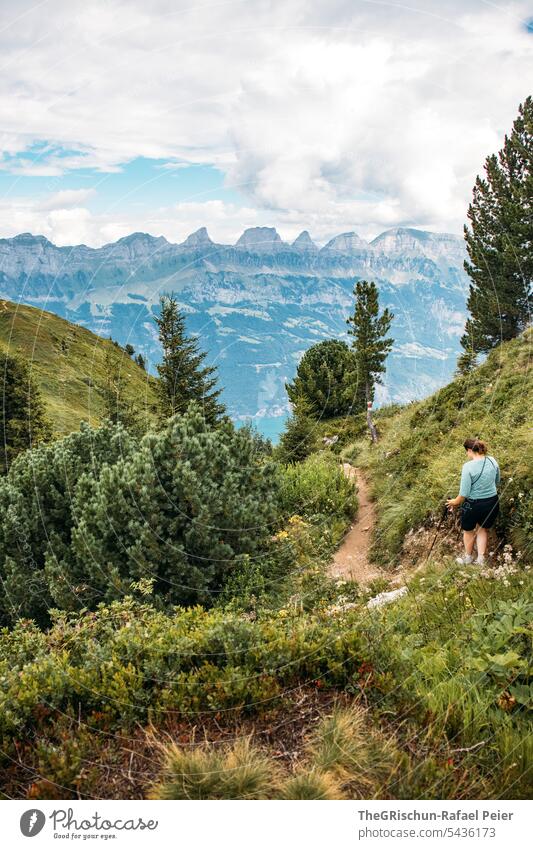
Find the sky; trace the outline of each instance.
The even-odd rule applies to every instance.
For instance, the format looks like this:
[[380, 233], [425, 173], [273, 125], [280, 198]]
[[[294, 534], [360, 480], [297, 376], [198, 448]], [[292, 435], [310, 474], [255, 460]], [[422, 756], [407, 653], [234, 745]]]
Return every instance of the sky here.
[[247, 0], [220, 2], [165, 0], [1, 0], [0, 15], [0, 238], [33, 231], [60, 245], [84, 243], [95, 247], [140, 230], [178, 242], [203, 225], [216, 242], [234, 242], [246, 226], [274, 226], [287, 241], [306, 228], [319, 243], [341, 232], [354, 231], [367, 238], [398, 225], [461, 233], [473, 183], [487, 155], [499, 149], [521, 103], [533, 90], [533, 0], [506, 3], [483, 0]]

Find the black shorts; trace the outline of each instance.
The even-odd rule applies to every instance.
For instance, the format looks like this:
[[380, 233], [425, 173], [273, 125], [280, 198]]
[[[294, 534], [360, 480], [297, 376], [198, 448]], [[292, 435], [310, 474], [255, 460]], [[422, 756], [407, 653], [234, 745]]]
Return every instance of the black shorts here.
[[482, 499], [468, 499], [461, 505], [461, 526], [463, 530], [470, 531], [474, 530], [477, 525], [488, 529], [492, 527], [499, 512], [499, 503], [498, 496], [496, 495], [491, 497]]

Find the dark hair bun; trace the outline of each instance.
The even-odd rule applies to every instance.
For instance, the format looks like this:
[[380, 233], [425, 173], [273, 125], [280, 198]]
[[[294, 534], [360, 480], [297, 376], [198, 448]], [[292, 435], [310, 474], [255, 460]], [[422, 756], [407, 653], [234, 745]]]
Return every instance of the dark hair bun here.
[[481, 454], [483, 455], [487, 453], [487, 446], [485, 442], [477, 438], [469, 438], [465, 440], [463, 445], [466, 450], [471, 450], [475, 453]]

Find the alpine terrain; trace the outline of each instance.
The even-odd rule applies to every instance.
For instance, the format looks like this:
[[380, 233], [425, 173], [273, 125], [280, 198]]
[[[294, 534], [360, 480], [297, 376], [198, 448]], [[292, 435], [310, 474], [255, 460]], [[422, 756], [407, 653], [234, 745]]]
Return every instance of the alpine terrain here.
[[85, 246], [57, 247], [44, 237], [27, 234], [0, 240], [0, 296], [14, 301], [41, 307], [123, 345], [130, 344], [147, 360], [150, 372], [161, 356], [153, 316], [158, 311], [160, 295], [174, 292], [187, 317], [188, 331], [199, 335], [210, 362], [217, 365], [225, 403], [234, 419], [256, 417], [260, 425], [267, 419], [276, 419], [280, 427], [289, 406], [283, 384], [293, 378], [298, 361], [309, 345], [330, 337], [346, 338], [346, 318], [351, 305], [353, 284], [359, 278], [373, 279], [379, 287], [381, 303], [394, 312], [394, 347], [388, 363], [385, 385], [379, 390], [378, 401], [407, 401], [425, 396], [447, 382], [452, 374], [464, 324], [467, 280], [463, 267], [464, 241], [456, 236], [402, 228], [386, 231], [369, 243], [353, 233], [340, 234], [320, 249], [305, 230], [292, 244], [284, 242], [274, 228], [258, 227], [245, 230], [234, 246], [214, 243], [203, 227], [179, 245], [139, 232], [97, 249]]

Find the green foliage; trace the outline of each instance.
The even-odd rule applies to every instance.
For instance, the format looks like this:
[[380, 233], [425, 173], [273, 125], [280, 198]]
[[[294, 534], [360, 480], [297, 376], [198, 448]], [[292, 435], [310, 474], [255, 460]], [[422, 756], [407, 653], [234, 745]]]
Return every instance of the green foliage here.
[[500, 490], [501, 513], [496, 526], [500, 537], [507, 537], [524, 559], [531, 558], [533, 534], [533, 475], [527, 459], [530, 442], [530, 434], [526, 411], [533, 406], [533, 384], [530, 376], [531, 330], [496, 349], [469, 375], [457, 379], [424, 401], [408, 405], [391, 416], [379, 417], [381, 440], [379, 447], [369, 446], [361, 440], [345, 451], [352, 456], [357, 455], [357, 464], [367, 469], [371, 477], [377, 510], [378, 522], [374, 538], [373, 555], [383, 565], [395, 563], [407, 533], [440, 514], [445, 496], [457, 494], [461, 466], [465, 459], [462, 445], [466, 437], [478, 435], [489, 443], [489, 450], [500, 463], [502, 478]]
[[394, 316], [387, 308], [379, 315], [379, 292], [374, 282], [358, 281], [354, 289], [354, 294], [356, 299], [354, 313], [347, 321], [349, 328], [348, 332], [353, 338], [355, 366], [352, 382], [354, 396], [363, 394], [365, 402], [374, 401], [375, 383], [382, 383], [382, 376], [385, 371], [385, 362], [393, 343], [392, 339], [387, 336]]
[[466, 352], [487, 352], [501, 342], [514, 338], [526, 328], [531, 320], [533, 268], [531, 249], [533, 238], [533, 220], [531, 214], [531, 198], [533, 194], [533, 178], [531, 167], [533, 152], [533, 98], [528, 97], [520, 107], [510, 135], [505, 137], [504, 146], [498, 155], [489, 156], [485, 163], [486, 178], [478, 177], [473, 190], [473, 199], [468, 212], [470, 227], [465, 226], [465, 236], [469, 259], [465, 266], [471, 280], [467, 305], [470, 313], [461, 343]]
[[20, 616], [32, 616], [44, 625], [48, 620], [48, 609], [58, 603], [64, 588], [71, 588], [73, 576], [66, 576], [62, 581], [56, 576], [55, 563], [67, 555], [71, 542], [72, 531], [79, 518], [77, 510], [84, 507], [76, 501], [80, 479], [87, 474], [97, 477], [106, 464], [114, 464], [122, 457], [129, 456], [137, 442], [120, 426], [107, 423], [95, 430], [83, 423], [79, 432], [21, 454], [12, 465], [7, 476], [0, 481], [0, 616], [2, 621], [14, 621]]
[[224, 406], [219, 403], [220, 389], [216, 389], [216, 368], [203, 365], [207, 353], [199, 351], [197, 339], [187, 336], [184, 315], [180, 312], [175, 296], [161, 297], [160, 308], [160, 316], [155, 319], [159, 333], [159, 338], [163, 351], [163, 360], [157, 367], [159, 376], [158, 389], [160, 405], [160, 415], [162, 422], [176, 414], [184, 414], [192, 402], [196, 402], [202, 410], [207, 423], [215, 423], [224, 412]]
[[120, 728], [150, 718], [157, 723], [170, 713], [186, 717], [201, 711], [268, 711], [285, 690], [311, 678], [321, 678], [330, 686], [343, 686], [350, 678], [352, 669], [363, 660], [360, 637], [352, 626], [340, 630], [336, 621], [320, 615], [272, 615], [252, 620], [220, 610], [205, 611], [201, 608], [164, 613], [130, 599], [100, 607], [96, 613], [55, 614], [53, 627], [46, 633], [24, 620], [0, 633], [0, 735], [19, 734], [34, 721], [40, 707], [72, 714], [90, 724], [105, 722], [105, 727]]
[[15, 357], [0, 351], [0, 374], [1, 384], [0, 395], [1, 417], [1, 432], [0, 473], [5, 473], [17, 455], [21, 452], [51, 438], [51, 427], [46, 416], [40, 392], [32, 376], [29, 364], [20, 356]]
[[[391, 671], [394, 677], [389, 693], [377, 692], [382, 707], [400, 709], [415, 727], [426, 725], [426, 740], [441, 746], [446, 739], [456, 749], [475, 747], [470, 768], [478, 770], [490, 781], [491, 790], [485, 784], [483, 792], [489, 797], [527, 795], [533, 778], [531, 762], [527, 762], [528, 749], [527, 732], [531, 677], [531, 603], [525, 601], [533, 588], [529, 571], [517, 569], [492, 577], [482, 576], [476, 567], [457, 569], [446, 563], [438, 569], [433, 568], [414, 579], [407, 596], [393, 606], [372, 612], [366, 634], [373, 653], [372, 664], [378, 669]], [[509, 756], [514, 748], [516, 759]]]
[[140, 368], [115, 344], [61, 318], [38, 308], [0, 300], [0, 350], [31, 362], [31, 376], [41, 394], [46, 415], [57, 435], [64, 435], [78, 429], [81, 422], [86, 421], [96, 427], [105, 417], [105, 396], [108, 379], [106, 356], [110, 351], [119, 360], [124, 400], [135, 404], [149, 422], [154, 422], [157, 400], [155, 389], [156, 381]]
[[328, 455], [312, 455], [300, 464], [290, 465], [284, 469], [281, 477], [280, 502], [282, 513], [287, 516], [297, 514], [309, 520], [318, 516], [339, 517], [347, 519], [353, 518], [357, 508], [356, 490], [352, 481], [345, 476], [336, 459]]
[[274, 465], [258, 462], [253, 439], [248, 429], [236, 431], [228, 421], [215, 430], [206, 427], [200, 411], [192, 409], [185, 416], [172, 418], [161, 432], [148, 434], [138, 443], [118, 424], [93, 431], [87, 427], [61, 441], [25, 454], [17, 460], [4, 483], [0, 509], [0, 571], [4, 587], [0, 602], [4, 621], [30, 615], [45, 624], [48, 608], [55, 606], [65, 609], [93, 608], [99, 601], [119, 598], [131, 591], [132, 583], [151, 581], [154, 603], [208, 603], [222, 588], [227, 577], [240, 568], [244, 556], [266, 551], [272, 524], [277, 520], [276, 471]]
[[298, 463], [310, 455], [317, 448], [317, 437], [318, 433], [317, 422], [314, 416], [313, 409], [305, 397], [300, 397], [293, 406], [293, 413], [286, 424], [275, 452], [276, 459], [283, 463]]
[[275, 772], [273, 762], [250, 746], [250, 740], [245, 738], [237, 742], [233, 747], [227, 746], [217, 748], [201, 746], [188, 750], [173, 746], [167, 750], [161, 780], [151, 793], [152, 798], [170, 800], [199, 799], [264, 799], [269, 797], [273, 791]]
[[294, 381], [285, 386], [290, 402], [296, 405], [301, 397], [307, 400], [312, 410], [312, 417], [320, 420], [348, 414], [357, 408], [362, 409], [364, 405], [361, 395], [354, 397], [352, 379], [355, 366], [353, 354], [346, 343], [338, 340], [327, 340], [316, 344], [307, 350], [299, 363]]

